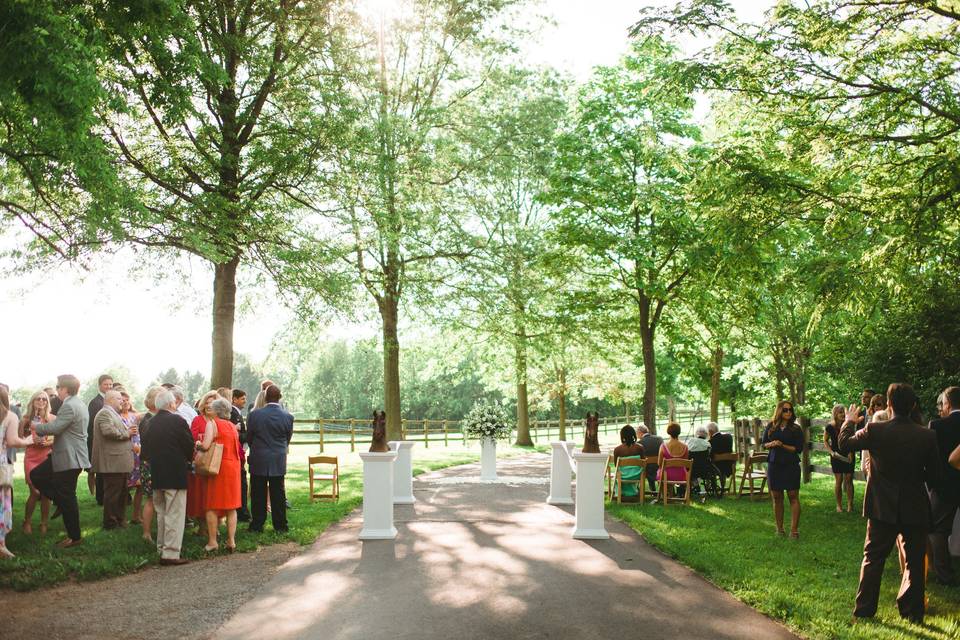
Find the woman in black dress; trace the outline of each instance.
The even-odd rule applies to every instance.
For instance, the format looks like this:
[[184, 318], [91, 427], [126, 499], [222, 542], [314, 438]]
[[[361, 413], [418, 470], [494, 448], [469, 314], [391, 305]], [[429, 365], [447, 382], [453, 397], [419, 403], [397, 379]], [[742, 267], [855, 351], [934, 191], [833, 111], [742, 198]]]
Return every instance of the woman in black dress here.
[[824, 441], [830, 456], [831, 469], [835, 477], [836, 512], [842, 512], [842, 498], [845, 490], [847, 498], [847, 512], [853, 512], [854, 494], [853, 474], [854, 470], [853, 454], [843, 455], [839, 452], [838, 441], [839, 431], [845, 419], [845, 408], [841, 405], [834, 405], [831, 422], [825, 427], [824, 436]]
[[800, 455], [804, 443], [803, 432], [797, 424], [792, 403], [782, 400], [777, 406], [772, 422], [767, 426], [762, 439], [762, 446], [769, 451], [767, 466], [768, 483], [772, 499], [777, 530], [777, 535], [784, 535], [784, 492], [786, 492], [791, 506], [791, 538], [799, 538], [798, 529], [800, 510], [799, 496], [800, 478]]

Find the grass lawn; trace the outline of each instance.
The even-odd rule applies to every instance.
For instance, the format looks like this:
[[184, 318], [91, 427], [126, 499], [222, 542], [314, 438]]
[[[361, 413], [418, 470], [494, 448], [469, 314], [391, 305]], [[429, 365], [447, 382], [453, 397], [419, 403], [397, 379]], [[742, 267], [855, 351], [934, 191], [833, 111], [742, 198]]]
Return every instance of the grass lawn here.
[[[688, 566], [744, 602], [810, 638], [888, 640], [906, 638], [954, 640], [960, 637], [960, 589], [928, 584], [929, 610], [923, 628], [900, 620], [894, 600], [901, 580], [895, 551], [887, 560], [881, 593], [879, 614], [874, 621], [852, 625], [852, 612], [857, 585], [866, 522], [859, 514], [835, 513], [832, 476], [814, 475], [814, 480], [801, 488], [800, 540], [776, 537], [770, 502], [731, 498], [709, 500], [705, 505], [663, 507], [659, 505], [608, 505], [609, 512], [629, 524], [654, 546]], [[856, 507], [862, 504], [864, 485], [857, 482]]]
[[[89, 581], [125, 574], [159, 561], [155, 546], [141, 539], [141, 528], [134, 524], [123, 530], [106, 531], [101, 528], [102, 510], [87, 490], [86, 475], [82, 473], [77, 484], [84, 544], [71, 549], [58, 549], [54, 544], [64, 537], [62, 519], [52, 521], [47, 535], [39, 534], [39, 506], [33, 515], [34, 534], [27, 536], [20, 532], [27, 489], [22, 474], [22, 463], [18, 459], [14, 493], [14, 530], [7, 535], [7, 547], [17, 556], [14, 560], [0, 561], [0, 589], [31, 590], [54, 585], [69, 580]], [[313, 446], [294, 447], [290, 454], [286, 488], [293, 509], [288, 511], [289, 533], [281, 535], [272, 532], [268, 516], [265, 533], [257, 535], [247, 532], [245, 523], [240, 523], [236, 540], [239, 553], [253, 551], [259, 546], [291, 541], [308, 545], [331, 524], [339, 520], [362, 503], [362, 467], [360, 458], [346, 446], [325, 452], [338, 455], [341, 469], [341, 500], [337, 503], [309, 501], [306, 456], [317, 453]], [[424, 449], [418, 444], [414, 449], [414, 474], [449, 466], [478, 461], [480, 445], [473, 443], [465, 448], [462, 444]], [[184, 536], [183, 557], [196, 560], [208, 555], [202, 550], [206, 540], [188, 532]], [[532, 450], [499, 445], [500, 453], [507, 456]], [[364, 450], [368, 447], [364, 444], [357, 449]], [[221, 533], [221, 547], [225, 542]]]

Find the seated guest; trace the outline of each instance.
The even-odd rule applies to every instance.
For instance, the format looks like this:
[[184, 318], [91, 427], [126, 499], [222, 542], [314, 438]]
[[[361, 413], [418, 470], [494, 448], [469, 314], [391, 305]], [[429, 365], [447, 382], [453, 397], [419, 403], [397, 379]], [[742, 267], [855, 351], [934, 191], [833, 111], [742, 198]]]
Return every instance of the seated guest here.
[[[616, 447], [612, 453], [615, 465], [620, 458], [640, 458], [644, 457], [644, 447], [637, 442], [637, 436], [636, 432], [632, 426], [626, 425], [621, 429], [620, 434], [621, 444]], [[642, 469], [636, 466], [629, 466], [621, 469], [621, 478], [624, 480], [637, 480], [640, 478]], [[636, 497], [639, 493], [637, 484], [632, 483], [623, 485], [623, 498]]]
[[206, 477], [205, 504], [206, 510], [205, 514], [208, 542], [204, 551], [211, 552], [218, 548], [218, 523], [220, 518], [226, 518], [227, 536], [226, 548], [231, 552], [236, 549], [235, 536], [237, 525], [237, 510], [240, 505], [240, 445], [238, 435], [234, 426], [229, 420], [231, 403], [220, 396], [209, 404], [208, 412], [204, 417], [208, 419], [202, 442], [197, 444], [198, 449], [205, 451], [215, 444], [220, 444], [223, 448], [222, 458], [219, 472], [213, 476]]
[[694, 431], [695, 437], [687, 440], [686, 444], [688, 448], [689, 452], [699, 452], [704, 451], [709, 452], [711, 449], [708, 439], [708, 431], [704, 424], [696, 427]]
[[[687, 445], [680, 441], [679, 438], [682, 430], [680, 425], [674, 422], [669, 424], [667, 428], [669, 440], [660, 447], [658, 458], [658, 462], [657, 481], [663, 480], [663, 461], [671, 459], [687, 459], [689, 452]], [[681, 482], [686, 480], [686, 470], [682, 468], [671, 468], [667, 470], [667, 480]]]
[[[709, 440], [712, 456], [733, 453], [733, 434], [725, 433], [720, 432], [717, 423], [711, 421], [707, 423], [706, 427], [709, 435]], [[733, 470], [733, 463], [729, 461], [714, 462], [724, 480], [732, 474]]]
[[135, 425], [128, 429], [121, 419], [120, 413], [123, 403], [121, 392], [111, 389], [104, 394], [103, 406], [96, 414], [94, 420], [92, 451], [92, 469], [103, 482], [103, 527], [108, 530], [126, 526], [125, 513], [128, 495], [127, 482], [134, 465], [134, 456], [130, 441], [132, 436], [138, 432]]
[[[663, 439], [660, 437], [651, 433], [646, 425], [639, 425], [637, 429], [639, 437], [639, 443], [647, 453], [648, 460], [652, 460], [657, 454], [663, 444]], [[651, 492], [656, 492], [656, 481], [658, 466], [656, 462], [647, 465], [646, 471], [646, 475], [648, 486]]]
[[284, 532], [288, 529], [286, 517], [286, 503], [284, 481], [286, 470], [287, 449], [293, 433], [293, 416], [280, 406], [281, 390], [275, 385], [270, 385], [264, 392], [265, 406], [250, 413], [248, 420], [248, 438], [250, 449], [248, 461], [250, 471], [251, 517], [250, 531], [262, 532], [266, 517], [268, 486], [272, 507], [271, 515], [274, 530]]
[[158, 393], [155, 400], [157, 413], [150, 421], [149, 428], [142, 436], [142, 446], [141, 455], [150, 465], [154, 505], [157, 517], [157, 548], [161, 556], [160, 565], [183, 565], [188, 561], [180, 558], [186, 511], [187, 469], [193, 458], [194, 442], [187, 424], [183, 417], [176, 413], [177, 404], [174, 394], [167, 389]]

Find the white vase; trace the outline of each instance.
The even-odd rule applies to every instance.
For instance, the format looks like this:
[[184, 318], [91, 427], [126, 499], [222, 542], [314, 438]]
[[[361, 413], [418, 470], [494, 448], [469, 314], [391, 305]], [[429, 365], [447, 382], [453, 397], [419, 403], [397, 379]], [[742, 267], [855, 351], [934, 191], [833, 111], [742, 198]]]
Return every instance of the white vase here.
[[481, 482], [497, 482], [496, 459], [496, 440], [488, 437], [483, 437], [481, 440]]

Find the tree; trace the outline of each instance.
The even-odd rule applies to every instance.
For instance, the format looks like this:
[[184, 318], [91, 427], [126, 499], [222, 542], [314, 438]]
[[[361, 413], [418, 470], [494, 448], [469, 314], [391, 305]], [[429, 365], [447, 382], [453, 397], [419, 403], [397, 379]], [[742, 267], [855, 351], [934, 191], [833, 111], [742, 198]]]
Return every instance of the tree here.
[[668, 304], [675, 300], [695, 267], [702, 222], [685, 200], [686, 167], [699, 133], [691, 121], [694, 101], [686, 89], [668, 82], [675, 49], [660, 39], [651, 38], [634, 45], [618, 67], [599, 67], [590, 81], [580, 90], [569, 128], [559, 138], [555, 168], [545, 200], [557, 205], [558, 236], [589, 288], [574, 292], [581, 309], [599, 313], [606, 325], [627, 335], [639, 336], [645, 377], [643, 420], [653, 430], [656, 424], [656, 333]]

